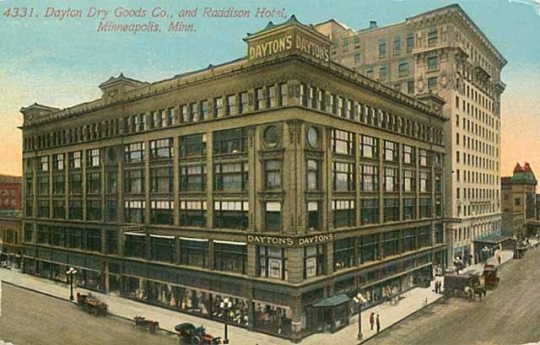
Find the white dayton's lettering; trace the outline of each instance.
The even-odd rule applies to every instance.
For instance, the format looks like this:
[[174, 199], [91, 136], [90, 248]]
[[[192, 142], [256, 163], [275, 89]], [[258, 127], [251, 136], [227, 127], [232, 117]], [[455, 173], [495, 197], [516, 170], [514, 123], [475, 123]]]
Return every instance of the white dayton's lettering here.
[[296, 37], [295, 48], [305, 53], [315, 57], [324, 61], [329, 61], [329, 49], [312, 42], [308, 39], [299, 35]]
[[256, 45], [249, 48], [249, 58], [251, 59], [264, 57], [292, 49], [292, 35], [287, 35], [282, 37], [262, 43]]
[[252, 243], [270, 244], [279, 245], [285, 245], [290, 246], [294, 245], [294, 239], [292, 238], [286, 237], [264, 236], [248, 235], [247, 238], [247, 242]]
[[314, 244], [326, 242], [331, 241], [333, 238], [333, 234], [326, 234], [322, 235], [317, 235], [309, 237], [299, 239], [299, 245]]

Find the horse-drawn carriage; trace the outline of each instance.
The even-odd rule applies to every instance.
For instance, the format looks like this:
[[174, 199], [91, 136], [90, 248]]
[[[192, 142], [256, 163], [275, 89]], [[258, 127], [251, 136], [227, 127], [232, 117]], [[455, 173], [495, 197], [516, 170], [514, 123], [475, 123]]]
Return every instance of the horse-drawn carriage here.
[[461, 275], [455, 274], [446, 274], [444, 277], [444, 292], [446, 296], [454, 296], [465, 297], [473, 299], [477, 296], [481, 299], [482, 296], [486, 296], [486, 292], [485, 288], [481, 286], [480, 280], [479, 276], [473, 273], [466, 273]]
[[145, 329], [149, 331], [150, 333], [155, 334], [156, 332], [159, 328], [159, 322], [157, 321], [152, 320], [148, 320], [144, 317], [140, 316], [135, 316], [134, 319], [135, 324], [135, 328], [140, 329]]
[[495, 265], [487, 264], [484, 267], [483, 276], [484, 284], [485, 288], [495, 288], [497, 287], [499, 282], [499, 278], [497, 275], [497, 269]]
[[91, 294], [86, 295], [84, 294], [77, 294], [77, 303], [78, 307], [84, 311], [97, 316], [106, 316], [108, 313], [108, 305], [95, 297]]
[[175, 330], [177, 331], [180, 339], [180, 345], [217, 345], [221, 344], [221, 337], [214, 337], [206, 332], [204, 326], [196, 327], [190, 323], [183, 323], [175, 326]]

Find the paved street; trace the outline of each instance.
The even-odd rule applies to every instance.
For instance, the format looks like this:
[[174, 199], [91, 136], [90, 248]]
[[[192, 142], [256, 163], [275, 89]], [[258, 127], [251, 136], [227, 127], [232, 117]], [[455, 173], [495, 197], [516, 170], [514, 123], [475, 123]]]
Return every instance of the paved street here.
[[116, 344], [120, 345], [137, 344], [178, 345], [178, 340], [176, 336], [161, 332], [155, 335], [141, 330], [136, 330], [130, 322], [113, 317], [96, 317], [79, 310], [74, 304], [6, 284], [2, 285], [2, 314], [0, 318], [0, 336], [4, 341], [8, 341], [18, 345], [47, 345], [70, 344], [99, 345]]
[[481, 301], [469, 302], [463, 299], [453, 298], [443, 303], [436, 304], [417, 313], [401, 323], [390, 328], [364, 344], [369, 345], [445, 345], [464, 344], [471, 345], [499, 345], [522, 344], [540, 341], [540, 329], [537, 322], [540, 318], [540, 310], [538, 302], [540, 298], [540, 290], [538, 286], [540, 275], [538, 268], [540, 261], [540, 248], [529, 250], [523, 259], [510, 261], [502, 266], [499, 273], [500, 279], [500, 285], [495, 291], [488, 291], [487, 297]]

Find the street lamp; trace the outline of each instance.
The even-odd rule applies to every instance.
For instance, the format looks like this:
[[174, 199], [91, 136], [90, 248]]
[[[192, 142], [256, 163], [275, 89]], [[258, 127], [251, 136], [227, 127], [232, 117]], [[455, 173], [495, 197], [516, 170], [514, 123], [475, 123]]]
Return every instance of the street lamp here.
[[353, 297], [354, 303], [355, 301], [358, 305], [358, 334], [357, 338], [358, 340], [362, 340], [363, 338], [361, 320], [361, 308], [362, 304], [366, 303], [367, 301], [364, 296], [360, 293], [358, 293], [357, 296]]
[[220, 303], [220, 307], [225, 313], [225, 322], [224, 335], [224, 339], [223, 344], [229, 344], [228, 335], [228, 321], [229, 313], [232, 307], [232, 301], [230, 301], [228, 297], [225, 297]]
[[69, 278], [70, 284], [70, 301], [72, 301], [74, 300], [73, 291], [73, 279], [75, 274], [77, 274], [77, 270], [72, 267], [70, 267], [66, 274]]

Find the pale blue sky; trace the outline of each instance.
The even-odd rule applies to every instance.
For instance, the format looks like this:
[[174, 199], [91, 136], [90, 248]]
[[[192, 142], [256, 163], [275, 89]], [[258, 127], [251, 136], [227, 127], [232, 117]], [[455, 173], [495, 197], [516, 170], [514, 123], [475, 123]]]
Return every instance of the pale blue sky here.
[[[20, 134], [15, 128], [23, 120], [17, 110], [34, 102], [62, 108], [100, 97], [99, 83], [122, 72], [129, 77], [150, 82], [171, 77], [176, 74], [237, 58], [246, 55], [245, 34], [262, 29], [270, 19], [261, 18], [237, 19], [219, 18], [183, 18], [184, 22], [194, 23], [197, 29], [194, 33], [166, 33], [169, 20], [151, 19], [149, 12], [146, 18], [124, 20], [113, 17], [114, 9], [121, 6], [133, 9], [145, 8], [149, 11], [159, 6], [175, 14], [180, 10], [205, 7], [249, 9], [254, 13], [258, 7], [284, 9], [287, 17], [294, 13], [302, 23], [317, 23], [333, 18], [356, 30], [367, 27], [370, 20], [377, 20], [380, 26], [403, 21], [406, 17], [458, 2], [509, 62], [503, 71], [503, 79], [508, 85], [503, 98], [503, 173], [508, 173], [517, 160], [531, 162], [533, 169], [540, 168], [540, 159], [536, 156], [540, 149], [540, 101], [540, 38], [539, 0], [533, 7], [534, 0], [470, 0], [456, 1], [434, 0], [361, 0], [351, 1], [329, 0], [306, 0], [249, 1], [231, 0], [198, 1], [190, 0], [162, 1], [138, 0], [134, 1], [44, 0], [38, 1], [0, 0], [0, 116], [4, 124], [0, 130], [3, 143], [0, 148], [4, 158], [0, 164], [0, 173], [20, 174]], [[163, 33], [97, 33], [98, 19], [85, 17], [91, 6], [110, 10], [108, 20], [119, 22], [156, 22], [161, 24]], [[83, 18], [43, 18], [47, 6], [59, 9], [74, 8], [83, 10]], [[33, 7], [38, 18], [7, 18], [3, 15], [9, 7]], [[275, 18], [273, 22], [282, 22], [282, 18]]]

